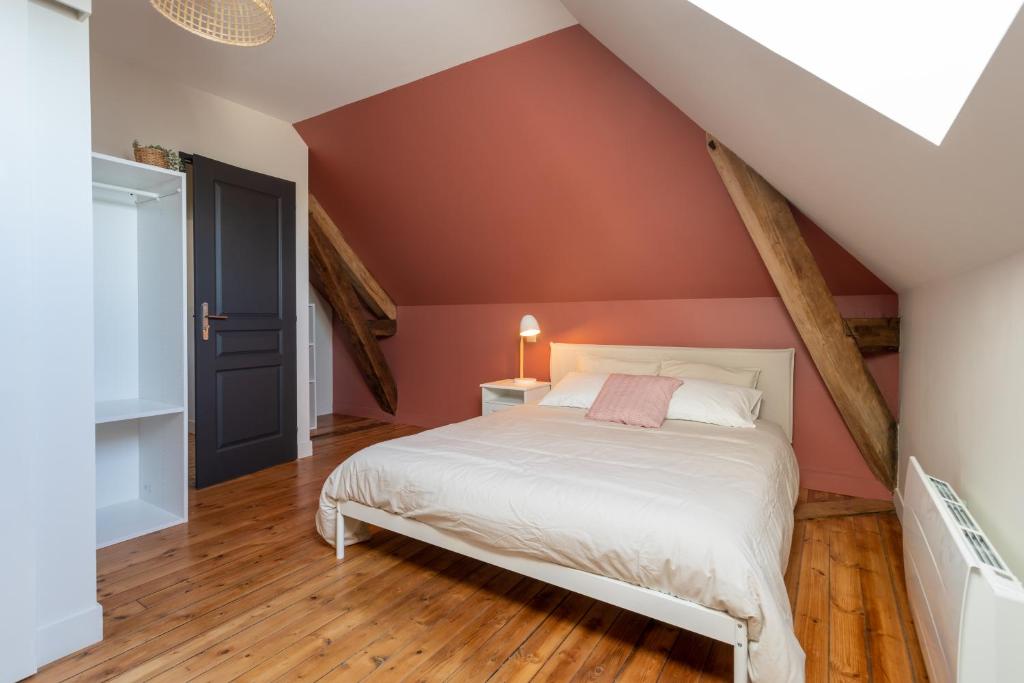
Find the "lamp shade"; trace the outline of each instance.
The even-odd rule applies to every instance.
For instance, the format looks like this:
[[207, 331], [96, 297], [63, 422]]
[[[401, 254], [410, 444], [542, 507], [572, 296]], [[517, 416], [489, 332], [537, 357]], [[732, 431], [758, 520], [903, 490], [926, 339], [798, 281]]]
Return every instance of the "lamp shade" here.
[[540, 333], [540, 329], [539, 324], [533, 315], [524, 315], [520, 322], [520, 336], [534, 336]]
[[272, 39], [276, 30], [276, 23], [271, 0], [150, 0], [150, 4], [170, 21], [195, 34], [216, 42], [238, 46], [259, 46]]

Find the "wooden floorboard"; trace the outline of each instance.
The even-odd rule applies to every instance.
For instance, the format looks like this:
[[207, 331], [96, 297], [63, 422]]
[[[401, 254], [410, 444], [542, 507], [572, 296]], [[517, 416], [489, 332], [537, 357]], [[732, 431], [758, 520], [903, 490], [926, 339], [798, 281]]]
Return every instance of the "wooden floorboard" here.
[[871, 514], [894, 511], [894, 504], [890, 501], [868, 499], [846, 498], [848, 499], [813, 502], [801, 502], [797, 504], [794, 514], [796, 520], [820, 519], [830, 517], [845, 517], [864, 514]]
[[[731, 680], [732, 652], [728, 646], [389, 532], [378, 531], [371, 541], [348, 548], [343, 564], [316, 534], [312, 524], [322, 483], [340, 461], [372, 443], [416, 433], [418, 428], [332, 415], [314, 442], [314, 456], [191, 493], [189, 523], [98, 551], [98, 598], [104, 608], [105, 640], [48, 666], [31, 680], [46, 681], [372, 681], [542, 681], [707, 682]], [[927, 681], [909, 609], [903, 573], [899, 523], [891, 512], [799, 520], [796, 524], [785, 581], [794, 614], [794, 628], [807, 654], [807, 681]], [[803, 505], [858, 509], [845, 496], [805, 490], [799, 496]]]
[[380, 421], [371, 419], [335, 414], [324, 414], [317, 417], [317, 427], [311, 433], [312, 438], [342, 434], [347, 434], [381, 425]]

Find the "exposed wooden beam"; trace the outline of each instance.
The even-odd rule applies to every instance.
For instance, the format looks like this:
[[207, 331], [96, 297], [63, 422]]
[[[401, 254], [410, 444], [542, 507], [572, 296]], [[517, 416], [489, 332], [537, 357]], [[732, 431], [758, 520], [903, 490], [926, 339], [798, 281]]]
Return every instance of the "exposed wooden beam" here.
[[868, 499], [850, 498], [848, 499], [814, 502], [802, 502], [797, 505], [794, 514], [796, 520], [804, 520], [844, 516], [889, 512], [894, 510], [894, 504], [890, 501]]
[[892, 491], [895, 483], [896, 452], [895, 421], [874, 380], [866, 368], [860, 351], [847, 329], [814, 258], [800, 232], [788, 202], [780, 193], [731, 151], [708, 134], [707, 139], [709, 153], [761, 256], [791, 317], [863, 458], [878, 480]]
[[848, 335], [852, 337], [862, 353], [874, 353], [895, 352], [899, 350], [900, 340], [900, 323], [899, 318], [845, 318]]
[[332, 243], [320, 225], [311, 223], [309, 237], [310, 281], [325, 298], [342, 324], [348, 338], [349, 348], [355, 363], [381, 409], [393, 415], [397, 409], [398, 392], [396, 383], [376, 337], [362, 311], [355, 288], [342, 261], [342, 256], [333, 250]]
[[397, 316], [397, 309], [394, 302], [369, 271], [344, 238], [343, 234], [314, 196], [310, 193], [309, 200], [310, 228], [312, 232], [313, 223], [317, 224], [333, 249], [339, 254], [349, 277], [363, 303], [379, 318], [395, 320]]
[[372, 333], [379, 338], [384, 338], [394, 336], [397, 331], [397, 320], [379, 319], [368, 321], [368, 325]]

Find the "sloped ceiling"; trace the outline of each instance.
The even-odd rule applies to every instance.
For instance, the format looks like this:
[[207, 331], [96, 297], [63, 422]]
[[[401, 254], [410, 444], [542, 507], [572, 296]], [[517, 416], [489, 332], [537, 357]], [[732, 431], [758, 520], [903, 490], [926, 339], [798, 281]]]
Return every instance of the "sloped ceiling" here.
[[[719, 137], [869, 268], [899, 290], [960, 272], [1024, 249], [1024, 77], [1024, 19], [1018, 15], [941, 146], [935, 146], [818, 79], [683, 0], [563, 0], [584, 27], [702, 127]], [[866, 35], [864, 49], [870, 49], [870, 37]]]
[[269, 44], [254, 48], [239, 48], [217, 44], [186, 32], [160, 16], [146, 0], [94, 0], [91, 27], [91, 50], [168, 75], [177, 80], [289, 122], [298, 121], [576, 23], [558, 0], [285, 0], [274, 3], [278, 26], [277, 34]]
[[[310, 187], [377, 278], [400, 305], [777, 296], [776, 291], [706, 151], [704, 131], [584, 30], [577, 25], [295, 124], [310, 149]], [[880, 294], [892, 291], [812, 223], [802, 219], [802, 228], [835, 294]]]

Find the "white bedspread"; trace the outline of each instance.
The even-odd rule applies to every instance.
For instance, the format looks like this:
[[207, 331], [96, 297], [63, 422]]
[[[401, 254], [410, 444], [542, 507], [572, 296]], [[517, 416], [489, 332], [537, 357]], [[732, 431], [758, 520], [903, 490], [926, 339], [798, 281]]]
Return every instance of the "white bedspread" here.
[[[804, 680], [804, 655], [795, 636], [783, 575], [793, 528], [793, 510], [799, 488], [795, 455], [780, 428], [762, 421], [756, 429], [727, 428], [670, 420], [659, 430], [647, 430], [585, 419], [580, 409], [524, 406], [371, 446], [349, 458], [324, 483], [316, 525], [321, 535], [333, 545], [336, 503], [353, 501], [417, 520], [494, 551], [516, 553], [607, 576], [688, 599], [748, 621], [750, 679], [772, 683]], [[365, 530], [346, 520], [346, 544], [365, 539]]]

